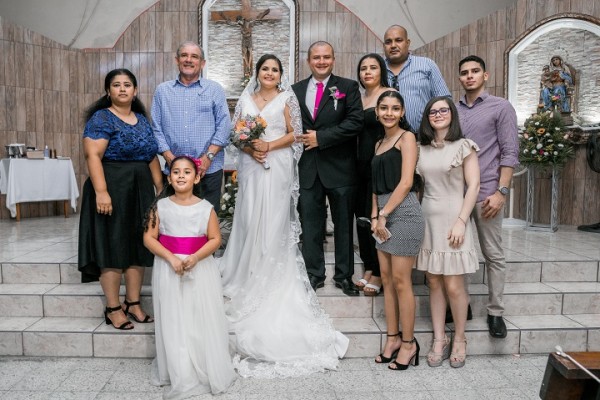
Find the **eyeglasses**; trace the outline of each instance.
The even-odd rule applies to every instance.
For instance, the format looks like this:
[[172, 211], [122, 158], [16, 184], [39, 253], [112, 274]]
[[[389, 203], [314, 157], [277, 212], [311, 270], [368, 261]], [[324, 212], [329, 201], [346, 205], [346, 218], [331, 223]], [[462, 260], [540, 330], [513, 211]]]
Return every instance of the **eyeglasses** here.
[[436, 116], [438, 113], [442, 116], [445, 116], [449, 114], [451, 108], [445, 107], [438, 109], [431, 109], [429, 112], [429, 116], [432, 117]]

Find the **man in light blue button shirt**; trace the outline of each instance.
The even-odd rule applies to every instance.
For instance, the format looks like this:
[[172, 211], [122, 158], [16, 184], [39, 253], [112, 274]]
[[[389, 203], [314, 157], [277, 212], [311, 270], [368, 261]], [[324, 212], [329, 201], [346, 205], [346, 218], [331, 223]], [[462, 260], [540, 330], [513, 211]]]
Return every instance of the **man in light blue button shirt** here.
[[388, 81], [392, 87], [396, 88], [403, 97], [405, 102], [406, 118], [415, 133], [419, 131], [424, 107], [431, 98], [441, 96], [452, 96], [435, 62], [429, 58], [412, 55], [409, 51], [410, 40], [404, 27], [397, 25], [393, 25], [386, 30], [384, 37], [384, 48], [388, 77]]
[[231, 124], [224, 89], [216, 82], [200, 77], [203, 68], [205, 64], [204, 53], [196, 42], [184, 42], [179, 46], [175, 59], [180, 72], [177, 79], [161, 83], [155, 91], [151, 110], [153, 130], [158, 144], [158, 150], [166, 160], [167, 166], [166, 171], [175, 157], [185, 155], [201, 159], [201, 172], [202, 178], [200, 186], [202, 197], [207, 200], [218, 210], [219, 206], [223, 174], [224, 156], [222, 150], [229, 142]]

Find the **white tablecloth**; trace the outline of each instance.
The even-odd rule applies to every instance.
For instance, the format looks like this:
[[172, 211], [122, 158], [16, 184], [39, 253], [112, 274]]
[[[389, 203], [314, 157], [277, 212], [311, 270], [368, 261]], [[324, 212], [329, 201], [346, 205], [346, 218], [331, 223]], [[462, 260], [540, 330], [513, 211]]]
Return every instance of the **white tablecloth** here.
[[6, 206], [10, 210], [12, 218], [16, 216], [16, 204], [26, 202], [70, 200], [72, 209], [76, 210], [79, 193], [72, 163], [70, 159], [65, 160], [53, 159], [39, 159], [15, 158], [11, 159], [2, 159], [0, 165], [0, 193], [6, 194]]

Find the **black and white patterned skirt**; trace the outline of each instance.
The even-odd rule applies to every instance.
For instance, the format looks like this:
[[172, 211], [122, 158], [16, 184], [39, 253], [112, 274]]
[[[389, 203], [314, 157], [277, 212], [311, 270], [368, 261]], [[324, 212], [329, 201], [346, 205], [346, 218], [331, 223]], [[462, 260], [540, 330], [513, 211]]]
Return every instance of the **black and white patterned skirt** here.
[[[390, 213], [386, 221], [386, 227], [391, 233], [391, 238], [380, 244], [376, 244], [376, 248], [381, 251], [398, 256], [417, 256], [424, 236], [424, 232], [425, 222], [422, 214], [421, 207], [415, 192], [409, 192], [403, 202]], [[387, 202], [392, 193], [377, 196], [378, 209], [381, 209]]]

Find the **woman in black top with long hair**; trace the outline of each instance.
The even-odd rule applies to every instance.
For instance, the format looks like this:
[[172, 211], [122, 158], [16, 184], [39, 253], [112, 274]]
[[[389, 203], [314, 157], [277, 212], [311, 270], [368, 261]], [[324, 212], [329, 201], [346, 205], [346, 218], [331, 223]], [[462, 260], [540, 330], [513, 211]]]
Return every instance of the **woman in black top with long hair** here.
[[375, 107], [380, 94], [389, 89], [385, 62], [379, 54], [370, 53], [363, 56], [358, 63], [357, 72], [357, 78], [361, 86], [365, 89], [361, 98], [364, 112], [364, 127], [357, 140], [357, 163], [358, 183], [355, 198], [354, 214], [357, 221], [357, 234], [360, 257], [364, 265], [364, 274], [355, 286], [367, 296], [375, 296], [379, 294], [382, 284], [379, 263], [375, 246], [375, 241], [372, 236], [369, 218], [372, 206], [372, 192], [371, 161], [373, 157], [376, 141], [383, 137], [384, 133], [383, 127], [376, 118]]
[[[415, 174], [418, 152], [415, 135], [409, 129], [409, 125], [404, 120], [405, 109], [403, 97], [397, 91], [387, 90], [377, 100], [376, 114], [385, 131], [385, 135], [376, 145], [372, 162], [373, 182], [373, 204], [371, 213], [372, 231], [378, 240], [377, 247], [384, 288], [384, 306], [387, 328], [387, 340], [383, 352], [375, 359], [377, 363], [391, 362], [388, 367], [393, 370], [405, 370], [410, 365], [418, 365], [420, 347], [414, 336], [415, 310], [415, 300], [412, 288], [412, 269], [424, 236], [424, 220], [416, 193], [418, 180]], [[399, 333], [399, 321], [403, 331]]]

